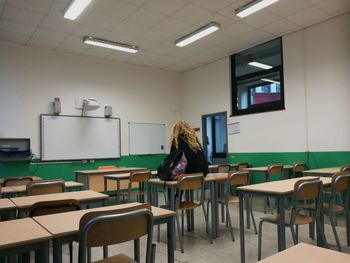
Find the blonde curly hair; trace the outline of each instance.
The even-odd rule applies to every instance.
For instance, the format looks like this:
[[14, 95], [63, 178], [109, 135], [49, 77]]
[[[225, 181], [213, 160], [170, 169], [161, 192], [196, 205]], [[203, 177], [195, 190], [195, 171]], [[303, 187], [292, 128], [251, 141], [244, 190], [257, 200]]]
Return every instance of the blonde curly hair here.
[[172, 132], [170, 140], [172, 145], [173, 141], [177, 150], [179, 146], [179, 138], [182, 136], [184, 140], [189, 146], [192, 150], [196, 152], [201, 149], [201, 147], [199, 143], [196, 135], [195, 132], [186, 121], [182, 120], [173, 125]]

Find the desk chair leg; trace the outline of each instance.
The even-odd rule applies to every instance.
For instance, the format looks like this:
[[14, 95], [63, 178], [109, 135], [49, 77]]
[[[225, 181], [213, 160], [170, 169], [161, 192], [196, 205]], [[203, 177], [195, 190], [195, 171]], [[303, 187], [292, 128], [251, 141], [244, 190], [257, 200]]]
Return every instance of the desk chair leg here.
[[258, 234], [257, 228], [253, 212], [252, 205], [253, 207], [252, 201], [252, 197], [250, 196], [246, 197], [248, 198], [248, 203], [249, 207], [246, 208], [249, 209], [249, 212], [251, 216], [253, 225], [254, 226], [255, 234]]
[[184, 210], [182, 210], [181, 213], [181, 233], [183, 237], [184, 235]]
[[134, 258], [136, 262], [140, 262], [140, 239], [138, 238], [134, 240]]
[[[208, 217], [208, 215], [205, 210], [204, 203], [202, 203], [202, 206], [201, 204], [203, 212], [206, 225], [206, 229], [209, 229], [209, 224], [207, 219]], [[210, 230], [209, 232], [208, 230], [209, 241], [212, 245], [211, 232], [213, 230]]]
[[297, 245], [298, 242], [296, 236], [296, 231], [295, 233], [293, 225], [290, 225], [291, 234], [293, 239], [294, 245]]
[[331, 212], [330, 211], [328, 215], [329, 217], [332, 229], [336, 242], [339, 253], [340, 252], [342, 251], [341, 247], [337, 233], [335, 226], [335, 221], [333, 217], [334, 215], [335, 214]]
[[160, 225], [158, 225], [157, 228], [157, 243], [161, 242], [160, 241]]
[[261, 220], [259, 224], [258, 239], [258, 261], [262, 260], [261, 259], [262, 242], [262, 225], [264, 221], [265, 220]]
[[183, 241], [182, 238], [180, 225], [178, 217], [178, 213], [176, 211], [176, 222], [178, 234], [180, 245], [181, 253], [184, 253], [183, 245]]
[[73, 242], [69, 243], [69, 262], [72, 263], [73, 263]]
[[232, 241], [235, 241], [233, 230], [231, 219], [231, 216], [230, 215], [228, 203], [225, 204], [226, 208], [226, 218], [228, 223], [231, 236]]
[[[209, 199], [207, 202], [207, 212], [206, 221], [209, 222], [209, 215], [210, 207], [209, 209], [210, 206], [209, 205], [211, 201]], [[209, 228], [207, 224], [206, 229], [206, 233], [209, 233]]]
[[156, 244], [152, 244], [152, 248], [151, 259], [151, 263], [155, 263], [156, 248]]

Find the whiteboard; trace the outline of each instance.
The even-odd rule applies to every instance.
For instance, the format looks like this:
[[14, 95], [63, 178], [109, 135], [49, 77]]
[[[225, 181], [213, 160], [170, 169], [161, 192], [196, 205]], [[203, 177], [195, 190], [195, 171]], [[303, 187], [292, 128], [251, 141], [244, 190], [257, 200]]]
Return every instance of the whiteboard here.
[[129, 123], [129, 154], [132, 155], [155, 154], [165, 153], [165, 124], [136, 123]]
[[114, 118], [87, 117], [73, 116], [65, 116], [41, 115], [41, 160], [46, 161], [71, 160], [99, 159], [120, 158], [120, 118]]

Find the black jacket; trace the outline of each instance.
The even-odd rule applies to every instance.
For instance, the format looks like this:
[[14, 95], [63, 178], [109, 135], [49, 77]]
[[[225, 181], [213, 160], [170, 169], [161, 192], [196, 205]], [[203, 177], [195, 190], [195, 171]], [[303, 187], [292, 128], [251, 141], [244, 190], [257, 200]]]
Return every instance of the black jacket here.
[[176, 149], [175, 143], [174, 141], [172, 142], [171, 151], [172, 152], [176, 150], [180, 150], [184, 152], [187, 160], [186, 173], [198, 173], [202, 172], [205, 175], [209, 173], [208, 164], [207, 160], [204, 154], [202, 149], [201, 149], [196, 152], [192, 150], [186, 142], [183, 137], [180, 137], [179, 140], [178, 149]]

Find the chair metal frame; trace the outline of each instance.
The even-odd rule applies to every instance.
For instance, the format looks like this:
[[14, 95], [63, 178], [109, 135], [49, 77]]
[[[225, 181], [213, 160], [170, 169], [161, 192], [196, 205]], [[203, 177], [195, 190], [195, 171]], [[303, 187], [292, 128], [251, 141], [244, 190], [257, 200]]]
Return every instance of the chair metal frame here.
[[[145, 263], [151, 263], [154, 258], [152, 246], [153, 228], [153, 216], [152, 212], [148, 209], [140, 209], [132, 211], [123, 213], [100, 215], [89, 219], [84, 225], [80, 225], [79, 242], [79, 252], [78, 263], [86, 263], [87, 257], [87, 248], [91, 248], [87, 246], [87, 236], [91, 228], [97, 224], [102, 224], [111, 222], [116, 221], [126, 221], [132, 218], [141, 217], [145, 216], [147, 219], [147, 243], [146, 258]], [[140, 244], [139, 237], [134, 240], [134, 250], [135, 261], [139, 262], [140, 253], [139, 248]], [[109, 245], [127, 242], [132, 240], [125, 239], [124, 241], [116, 243], [112, 242], [107, 245]], [[117, 231], [117, 229], [111, 229], [111, 231]]]
[[[127, 194], [128, 194], [128, 200], [126, 201], [130, 202], [130, 198], [132, 195], [132, 183], [136, 182], [139, 183], [139, 188], [138, 192], [135, 193], [137, 197], [137, 201], [142, 203], [144, 202], [145, 186], [145, 182], [152, 178], [152, 174], [151, 171], [147, 170], [143, 171], [135, 171], [130, 173], [130, 177], [129, 178]], [[139, 178], [137, 177], [143, 177], [141, 176], [146, 176], [146, 179], [142, 178], [142, 180]]]
[[[270, 164], [269, 166], [268, 164], [265, 180], [265, 182], [270, 182], [270, 176], [279, 175], [283, 175], [283, 165], [281, 164]], [[267, 211], [267, 207], [269, 207], [271, 211], [272, 215], [273, 213], [273, 208], [271, 204], [271, 200], [270, 197], [265, 197], [264, 202], [264, 213], [268, 212]], [[275, 169], [280, 169], [280, 171], [279, 172], [275, 172], [274, 168]]]
[[53, 192], [56, 193], [65, 192], [65, 185], [64, 181], [58, 180], [54, 181], [37, 181], [27, 184], [26, 188], [26, 192], [28, 196], [33, 195], [41, 195], [41, 193], [38, 194], [32, 193], [34, 188], [43, 188], [51, 186], [59, 186], [61, 187], [61, 191], [59, 192]]

